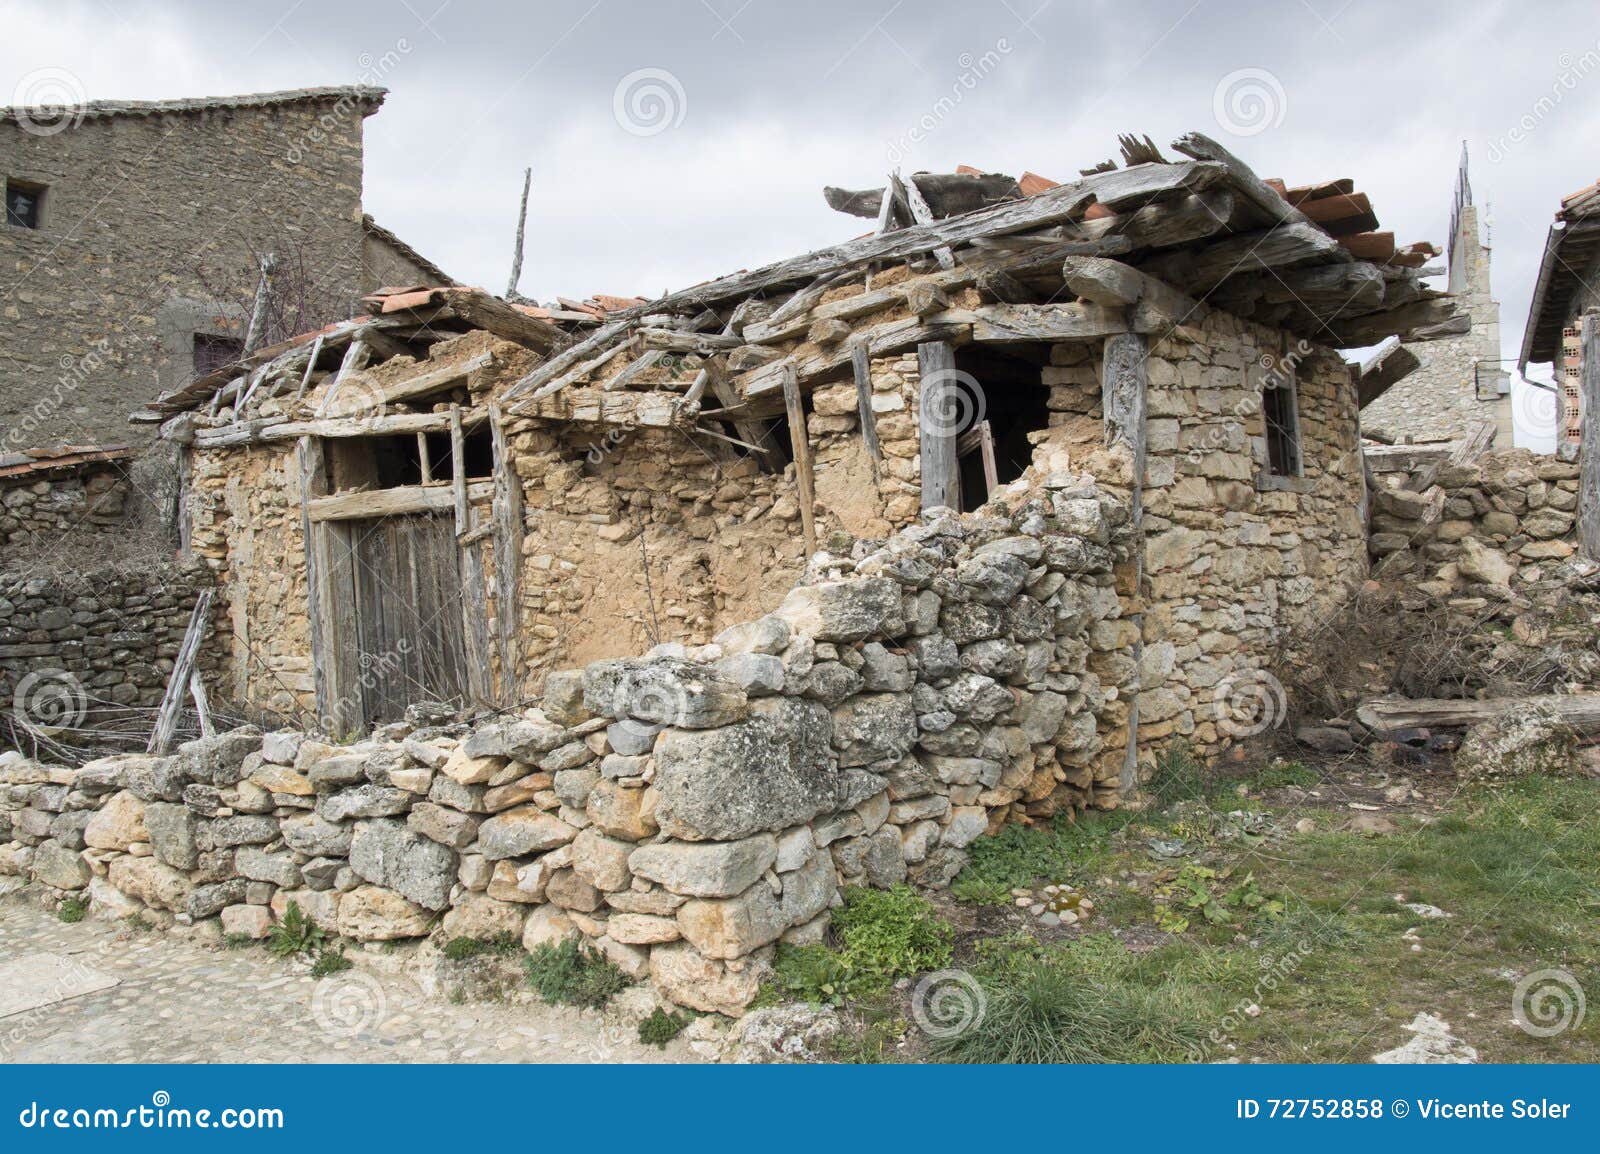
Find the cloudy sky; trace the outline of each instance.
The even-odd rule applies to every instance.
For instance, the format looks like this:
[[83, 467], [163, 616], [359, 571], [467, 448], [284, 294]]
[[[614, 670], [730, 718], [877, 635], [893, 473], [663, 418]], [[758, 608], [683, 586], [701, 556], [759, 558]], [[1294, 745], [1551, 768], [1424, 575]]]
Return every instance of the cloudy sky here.
[[534, 296], [653, 293], [848, 238], [865, 224], [830, 212], [819, 193], [824, 183], [873, 187], [889, 168], [948, 170], [960, 163], [1064, 179], [1114, 153], [1117, 132], [1148, 133], [1163, 146], [1187, 129], [1214, 135], [1264, 174], [1297, 183], [1350, 175], [1400, 241], [1444, 240], [1460, 142], [1469, 143], [1475, 198], [1491, 228], [1506, 357], [1516, 355], [1540, 247], [1560, 196], [1600, 178], [1600, 20], [1591, 1], [1524, 3], [1347, 0], [1092, 2], [1088, 0], [703, 0], [516, 2], [505, 0], [258, 0], [248, 5], [122, 0], [0, 1], [0, 101], [17, 104], [43, 85], [77, 85], [88, 98], [157, 98], [262, 91], [367, 80], [391, 89], [385, 108], [367, 122], [366, 208], [460, 280], [504, 290], [523, 166], [534, 169], [523, 291]]

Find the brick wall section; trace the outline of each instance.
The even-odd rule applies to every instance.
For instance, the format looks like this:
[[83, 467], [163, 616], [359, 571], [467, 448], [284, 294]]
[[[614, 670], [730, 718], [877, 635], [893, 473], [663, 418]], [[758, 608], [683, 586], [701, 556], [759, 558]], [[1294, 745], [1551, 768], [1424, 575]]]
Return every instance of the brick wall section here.
[[[209, 297], [203, 279], [253, 291], [252, 252], [297, 247], [318, 280], [318, 295], [340, 303], [345, 316], [360, 294], [378, 284], [363, 269], [362, 190], [362, 122], [374, 107], [331, 98], [325, 101], [144, 116], [91, 117], [52, 136], [31, 135], [14, 122], [0, 122], [0, 176], [45, 185], [41, 229], [0, 226], [0, 449], [57, 443], [124, 443], [149, 436], [148, 428], [128, 425], [127, 413], [192, 375], [192, 332], [225, 332], [229, 319]], [[391, 253], [381, 273], [387, 280], [417, 281]]]

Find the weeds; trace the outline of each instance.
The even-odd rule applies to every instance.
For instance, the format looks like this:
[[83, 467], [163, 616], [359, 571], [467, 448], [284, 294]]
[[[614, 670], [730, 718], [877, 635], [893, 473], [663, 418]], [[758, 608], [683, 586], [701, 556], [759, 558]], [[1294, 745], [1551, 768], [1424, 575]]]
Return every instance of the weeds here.
[[583, 944], [575, 937], [558, 942], [539, 944], [525, 960], [524, 967], [529, 984], [546, 1004], [564, 1004], [588, 1008], [601, 1008], [617, 993], [631, 984], [626, 975], [598, 951]]
[[345, 956], [345, 946], [341, 943], [335, 948], [323, 948], [317, 954], [310, 971], [312, 977], [320, 978], [352, 969], [354, 964]]
[[834, 912], [832, 925], [838, 948], [825, 945], [780, 946], [775, 963], [776, 986], [773, 992], [799, 1000], [837, 1004], [847, 999], [878, 996], [886, 992], [896, 978], [948, 966], [952, 952], [952, 928], [936, 916], [929, 900], [904, 885], [886, 891], [854, 887], [844, 890], [844, 904]]
[[663, 1048], [688, 1026], [691, 1020], [687, 1015], [677, 1011], [668, 1014], [659, 1007], [638, 1023], [638, 1035], [641, 1042]]
[[969, 863], [953, 884], [950, 892], [959, 900], [984, 904], [1005, 904], [1010, 901], [1012, 888], [1029, 886], [1040, 879], [1062, 881], [1092, 865], [1095, 858], [1104, 853], [1105, 837], [1136, 819], [1134, 811], [1117, 811], [1086, 816], [1078, 822], [1069, 814], [1060, 814], [1048, 822], [1032, 826], [1008, 825], [993, 837], [982, 838], [968, 846]]
[[521, 951], [520, 940], [511, 932], [501, 932], [486, 938], [455, 937], [443, 947], [443, 956], [452, 961], [465, 961], [487, 955], [507, 957], [513, 956]]
[[282, 958], [304, 953], [314, 954], [325, 949], [326, 936], [323, 930], [303, 912], [296, 901], [290, 900], [281, 920], [270, 928], [267, 935], [267, 948], [273, 955]]
[[56, 914], [59, 921], [69, 924], [81, 922], [88, 912], [88, 905], [83, 899], [76, 897], [68, 897], [61, 902], [57, 909]]

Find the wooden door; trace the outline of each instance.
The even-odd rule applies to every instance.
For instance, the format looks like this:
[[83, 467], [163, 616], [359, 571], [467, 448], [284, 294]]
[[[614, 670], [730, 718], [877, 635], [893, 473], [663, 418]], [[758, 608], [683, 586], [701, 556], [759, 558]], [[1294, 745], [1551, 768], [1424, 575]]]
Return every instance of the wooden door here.
[[415, 514], [346, 522], [352, 557], [356, 654], [346, 668], [358, 687], [363, 722], [368, 725], [400, 719], [409, 704], [425, 701], [465, 703], [468, 682], [462, 608], [462, 579], [453, 517]]

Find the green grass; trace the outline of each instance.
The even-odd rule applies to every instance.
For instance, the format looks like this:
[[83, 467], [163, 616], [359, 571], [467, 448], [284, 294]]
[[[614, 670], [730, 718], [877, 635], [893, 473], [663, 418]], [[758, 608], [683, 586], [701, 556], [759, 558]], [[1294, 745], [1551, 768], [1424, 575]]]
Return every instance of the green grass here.
[[948, 923], [937, 917], [929, 900], [903, 884], [887, 891], [854, 887], [844, 890], [844, 904], [833, 912], [832, 931], [836, 945], [779, 946], [775, 963], [776, 979], [767, 1001], [786, 995], [788, 999], [835, 1004], [848, 999], [882, 996], [897, 978], [947, 966], [951, 958], [953, 933]]
[[290, 900], [281, 920], [269, 928], [266, 940], [267, 948], [276, 957], [288, 957], [303, 953], [315, 954], [325, 948], [326, 934], [315, 922], [302, 911], [297, 902]]
[[968, 847], [969, 863], [952, 885], [951, 893], [960, 900], [982, 904], [1009, 904], [1013, 888], [1030, 886], [1039, 881], [1059, 882], [1094, 870], [1107, 854], [1106, 838], [1139, 817], [1132, 810], [1082, 815], [1075, 823], [1071, 814], [1061, 814], [1049, 821], [1031, 826], [1007, 825], [996, 836], [981, 838]]
[[642, 1043], [654, 1045], [661, 1048], [678, 1036], [691, 1020], [688, 1015], [677, 1011], [669, 1013], [658, 1007], [638, 1024], [638, 1035]]
[[1254, 791], [1286, 788], [1291, 786], [1306, 789], [1317, 786], [1323, 777], [1313, 768], [1301, 762], [1276, 759], [1261, 767], [1244, 779], [1246, 784]]
[[564, 1004], [587, 1008], [601, 1008], [616, 994], [631, 984], [630, 979], [598, 951], [583, 944], [575, 937], [558, 942], [540, 944], [525, 958], [524, 967], [529, 984], [546, 1004]]
[[323, 948], [317, 953], [310, 972], [312, 977], [320, 978], [352, 969], [354, 964], [345, 956], [344, 946], [341, 942], [336, 948]]
[[502, 932], [486, 938], [456, 937], [447, 942], [442, 951], [446, 958], [453, 961], [464, 961], [487, 955], [507, 957], [513, 956], [521, 951], [520, 941], [516, 935], [509, 932]]
[[69, 924], [81, 922], [88, 912], [88, 904], [81, 897], [67, 897], [57, 906], [56, 915], [59, 921]]

